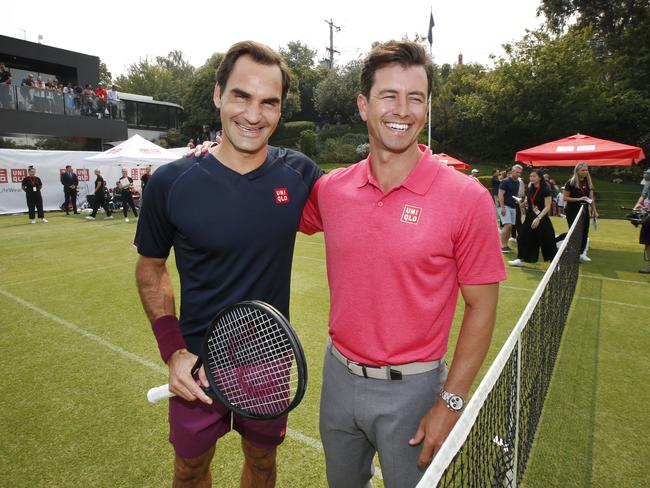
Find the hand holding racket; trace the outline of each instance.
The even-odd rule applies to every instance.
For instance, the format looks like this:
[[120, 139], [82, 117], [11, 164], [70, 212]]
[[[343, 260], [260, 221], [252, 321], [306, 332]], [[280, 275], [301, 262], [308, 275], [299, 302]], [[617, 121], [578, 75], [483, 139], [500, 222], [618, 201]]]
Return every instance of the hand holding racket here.
[[[193, 376], [203, 365], [210, 387], [204, 390], [209, 396], [220, 401], [229, 408], [242, 416], [258, 419], [270, 419], [282, 416], [297, 406], [303, 398], [306, 389], [307, 369], [303, 351], [298, 338], [288, 321], [276, 309], [261, 301], [247, 301], [228, 306], [220, 311], [212, 322], [205, 336], [200, 356], [192, 369]], [[167, 384], [149, 390], [147, 397], [151, 403], [173, 396]]]

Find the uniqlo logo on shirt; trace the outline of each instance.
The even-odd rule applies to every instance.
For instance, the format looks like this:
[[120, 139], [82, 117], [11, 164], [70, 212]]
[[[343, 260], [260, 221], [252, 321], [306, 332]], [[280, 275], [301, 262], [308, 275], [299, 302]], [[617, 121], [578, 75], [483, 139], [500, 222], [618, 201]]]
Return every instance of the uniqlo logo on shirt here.
[[289, 203], [290, 199], [289, 198], [288, 189], [286, 188], [278, 188], [274, 189], [276, 200], [276, 204], [285, 204]]
[[408, 205], [405, 205], [401, 219], [402, 222], [413, 224], [417, 224], [421, 215], [422, 208], [412, 206]]
[[0, 169], [0, 183], [8, 183], [7, 169]]

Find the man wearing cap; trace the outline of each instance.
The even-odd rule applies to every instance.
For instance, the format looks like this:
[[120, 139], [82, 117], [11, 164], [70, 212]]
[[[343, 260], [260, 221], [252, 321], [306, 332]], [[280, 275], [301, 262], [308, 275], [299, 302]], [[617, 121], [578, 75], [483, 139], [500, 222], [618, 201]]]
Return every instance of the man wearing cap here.
[[24, 86], [33, 87], [35, 83], [34, 78], [32, 73], [29, 73], [27, 77], [22, 80], [21, 85], [22, 86]]
[[477, 169], [473, 169], [471, 170], [471, 174], [470, 176], [478, 181], [479, 170]]

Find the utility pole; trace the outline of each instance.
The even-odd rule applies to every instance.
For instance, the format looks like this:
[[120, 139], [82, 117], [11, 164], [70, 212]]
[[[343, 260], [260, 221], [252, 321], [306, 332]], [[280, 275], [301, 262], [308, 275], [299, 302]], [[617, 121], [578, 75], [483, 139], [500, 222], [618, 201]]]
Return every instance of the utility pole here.
[[334, 25], [332, 19], [324, 21], [329, 25], [330, 42], [329, 47], [325, 49], [329, 52], [329, 67], [333, 69], [334, 57], [334, 53], [340, 54], [340, 52], [334, 49], [333, 38], [333, 28], [338, 32], [341, 30], [339, 26]]

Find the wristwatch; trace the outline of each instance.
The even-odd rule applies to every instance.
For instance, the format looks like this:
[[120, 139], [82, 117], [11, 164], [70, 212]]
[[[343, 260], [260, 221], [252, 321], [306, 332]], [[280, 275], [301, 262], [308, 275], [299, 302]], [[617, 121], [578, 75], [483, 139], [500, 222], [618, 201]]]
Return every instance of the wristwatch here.
[[448, 392], [443, 389], [440, 394], [440, 396], [445, 402], [447, 407], [453, 412], [460, 412], [463, 408], [465, 404], [465, 400], [459, 395]]

